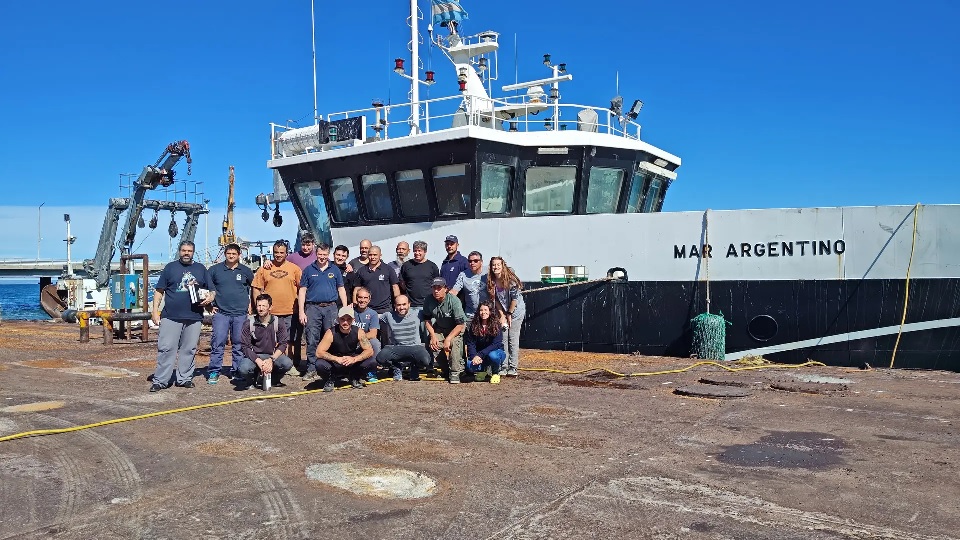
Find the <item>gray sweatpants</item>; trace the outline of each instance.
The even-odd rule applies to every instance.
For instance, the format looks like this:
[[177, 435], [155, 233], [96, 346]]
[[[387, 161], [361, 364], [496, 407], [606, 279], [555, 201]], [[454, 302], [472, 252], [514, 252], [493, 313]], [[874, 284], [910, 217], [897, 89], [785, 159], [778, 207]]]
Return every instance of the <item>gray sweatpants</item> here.
[[195, 358], [202, 325], [202, 321], [178, 321], [162, 317], [160, 324], [158, 339], [158, 348], [157, 365], [154, 372], [154, 382], [164, 386], [169, 386], [174, 373], [174, 366], [176, 366], [176, 384], [182, 384], [192, 379], [195, 366]]

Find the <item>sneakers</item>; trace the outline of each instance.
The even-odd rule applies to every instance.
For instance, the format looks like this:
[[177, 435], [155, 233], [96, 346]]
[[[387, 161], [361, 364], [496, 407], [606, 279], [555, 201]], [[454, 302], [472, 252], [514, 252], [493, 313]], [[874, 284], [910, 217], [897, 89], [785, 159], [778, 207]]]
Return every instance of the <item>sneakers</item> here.
[[211, 385], [214, 385], [218, 383], [219, 375], [219, 373], [211, 373], [208, 378], [207, 382]]
[[449, 383], [452, 384], [458, 384], [462, 381], [460, 381], [460, 376], [459, 374], [455, 374], [451, 373], [449, 377]]
[[187, 381], [183, 383], [177, 383], [177, 385], [176, 386], [189, 389], [194, 387], [195, 386], [191, 379]]
[[490, 384], [499, 384], [500, 382], [500, 376], [499, 374], [495, 374], [490, 377]]
[[483, 382], [486, 380], [487, 374], [486, 372], [478, 372], [474, 373], [474, 380], [477, 382]]
[[412, 381], [420, 381], [421, 379], [419, 369], [415, 368], [416, 367], [411, 367], [409, 375], [409, 380]]
[[153, 383], [149, 390], [152, 393], [157, 392], [165, 388], [165, 387], [161, 385], [158, 383]]
[[310, 381], [315, 379], [318, 378], [318, 373], [314, 370], [308, 370], [303, 376], [302, 374], [301, 380], [306, 381]]
[[516, 368], [513, 368], [506, 370], [505, 375], [509, 377], [516, 377], [518, 376], [518, 372]]
[[366, 384], [363, 380], [359, 379], [353, 379], [349, 382], [351, 383], [351, 388], [354, 389], [360, 389], [365, 388]]
[[[335, 385], [332, 377], [331, 377], [324, 383], [323, 388], [323, 392], [333, 392], [335, 388]], [[316, 373], [314, 371], [314, 377], [312, 378], [316, 378]]]
[[378, 378], [375, 372], [371, 371], [372, 372], [368, 372], [366, 378], [367, 382], [373, 383], [378, 382]]
[[393, 380], [396, 381], [401, 381], [402, 379], [402, 369], [398, 367], [394, 367], [392, 370]]

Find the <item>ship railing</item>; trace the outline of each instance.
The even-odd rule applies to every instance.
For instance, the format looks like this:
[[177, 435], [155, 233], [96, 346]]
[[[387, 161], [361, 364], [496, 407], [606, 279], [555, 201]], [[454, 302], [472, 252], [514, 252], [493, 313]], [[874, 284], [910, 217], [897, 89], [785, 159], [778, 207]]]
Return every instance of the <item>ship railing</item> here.
[[[330, 113], [324, 119], [329, 122], [362, 117], [365, 132], [362, 139], [326, 145], [313, 145], [308, 141], [297, 145], [294, 151], [282, 148], [281, 137], [286, 132], [285, 140], [290, 140], [292, 135], [301, 133], [304, 140], [314, 137], [319, 131], [315, 126], [301, 127], [271, 123], [272, 156], [279, 157], [332, 149], [337, 147], [412, 136], [471, 125], [509, 132], [534, 132], [576, 130], [639, 139], [641, 126], [627, 117], [619, 117], [607, 108], [545, 101], [526, 95], [501, 98], [456, 95], [422, 100], [416, 103], [382, 104], [367, 108]], [[413, 106], [419, 107], [419, 122], [411, 122]], [[586, 113], [587, 121], [579, 116], [584, 111], [591, 111], [595, 116]]]

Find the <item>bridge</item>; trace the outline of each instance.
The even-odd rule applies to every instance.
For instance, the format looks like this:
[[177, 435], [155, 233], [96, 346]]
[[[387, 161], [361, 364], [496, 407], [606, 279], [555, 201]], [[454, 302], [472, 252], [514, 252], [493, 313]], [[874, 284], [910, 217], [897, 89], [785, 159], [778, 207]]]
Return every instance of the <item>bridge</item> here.
[[[23, 259], [0, 259], [0, 277], [58, 277], [65, 273], [67, 265], [67, 260]], [[75, 276], [89, 277], [88, 273], [83, 269], [83, 260], [71, 261]], [[115, 262], [111, 264], [112, 271], [119, 271], [119, 262]]]

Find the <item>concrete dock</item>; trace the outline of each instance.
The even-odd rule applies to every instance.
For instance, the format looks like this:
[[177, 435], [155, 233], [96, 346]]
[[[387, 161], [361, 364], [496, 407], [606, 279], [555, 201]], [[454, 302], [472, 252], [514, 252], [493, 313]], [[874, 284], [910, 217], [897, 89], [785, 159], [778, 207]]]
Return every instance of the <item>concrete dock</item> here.
[[[609, 538], [650, 539], [960, 539], [960, 373], [815, 367], [765, 369], [731, 372], [705, 365], [685, 372], [621, 378], [600, 370], [579, 374], [526, 371], [499, 384], [385, 381], [357, 390], [291, 395], [305, 390], [305, 383], [293, 377], [266, 393], [256, 389], [237, 391], [225, 378], [212, 387], [200, 375], [208, 357], [199, 353], [194, 389], [173, 388], [147, 393], [156, 358], [156, 342], [118, 342], [106, 348], [95, 326], [90, 343], [80, 343], [76, 325], [5, 321], [0, 329], [0, 438], [38, 429], [59, 429], [251, 397], [281, 396], [184, 411], [71, 432], [0, 441], [0, 538], [124, 539], [128, 538], [549, 539]], [[520, 367], [574, 371], [597, 367], [623, 373], [666, 372], [691, 365], [691, 359], [524, 351]]]

